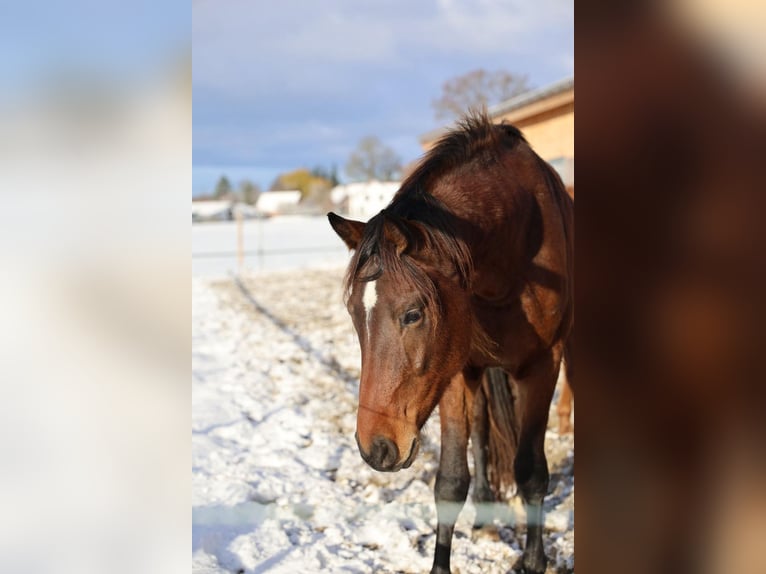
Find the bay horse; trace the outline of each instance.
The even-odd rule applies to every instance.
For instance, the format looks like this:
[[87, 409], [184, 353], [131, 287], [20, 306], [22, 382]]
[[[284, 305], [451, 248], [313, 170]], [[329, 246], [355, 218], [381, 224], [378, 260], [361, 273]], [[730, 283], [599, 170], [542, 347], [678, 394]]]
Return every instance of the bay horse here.
[[[542, 541], [542, 504], [550, 480], [543, 445], [550, 407], [561, 359], [569, 353], [573, 320], [573, 204], [556, 172], [533, 151], [517, 128], [508, 124], [493, 124], [485, 112], [473, 112], [462, 118], [425, 156], [403, 183], [388, 206], [365, 224], [328, 213], [329, 223], [352, 252], [345, 280], [345, 301], [361, 345], [361, 367], [356, 438], [361, 457], [375, 470], [394, 472], [411, 465], [419, 449], [419, 431], [438, 404], [441, 430], [441, 454], [435, 485], [438, 527], [432, 573], [449, 573], [451, 544], [455, 521], [466, 500], [470, 481], [466, 450], [471, 439], [478, 470], [474, 489], [477, 499], [492, 499], [499, 489], [515, 480], [527, 512], [527, 537], [524, 551], [515, 568], [531, 573], [543, 573], [547, 564]], [[518, 399], [518, 416], [509, 384], [512, 378]]]

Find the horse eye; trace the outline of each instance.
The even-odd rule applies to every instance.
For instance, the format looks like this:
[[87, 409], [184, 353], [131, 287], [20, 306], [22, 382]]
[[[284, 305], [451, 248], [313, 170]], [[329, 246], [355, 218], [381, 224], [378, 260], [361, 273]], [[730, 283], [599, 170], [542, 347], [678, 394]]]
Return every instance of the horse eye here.
[[405, 313], [401, 322], [405, 325], [410, 325], [414, 324], [418, 322], [422, 319], [422, 312], [416, 308]]

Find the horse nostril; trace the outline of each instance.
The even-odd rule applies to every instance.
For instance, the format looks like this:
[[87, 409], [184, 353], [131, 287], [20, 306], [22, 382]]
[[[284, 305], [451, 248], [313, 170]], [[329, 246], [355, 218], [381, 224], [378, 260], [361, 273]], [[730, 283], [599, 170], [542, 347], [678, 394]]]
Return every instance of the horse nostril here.
[[389, 470], [393, 468], [399, 459], [399, 454], [398, 449], [395, 443], [389, 439], [381, 436], [377, 436], [373, 440], [368, 462], [372, 466], [378, 470]]

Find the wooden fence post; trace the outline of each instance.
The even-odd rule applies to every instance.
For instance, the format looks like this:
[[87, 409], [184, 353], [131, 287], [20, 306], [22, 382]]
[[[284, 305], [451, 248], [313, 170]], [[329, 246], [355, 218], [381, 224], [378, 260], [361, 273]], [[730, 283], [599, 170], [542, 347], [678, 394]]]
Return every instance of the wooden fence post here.
[[244, 244], [243, 221], [243, 215], [241, 210], [237, 209], [235, 214], [237, 231], [237, 252], [238, 270], [238, 274], [242, 275], [244, 268]]

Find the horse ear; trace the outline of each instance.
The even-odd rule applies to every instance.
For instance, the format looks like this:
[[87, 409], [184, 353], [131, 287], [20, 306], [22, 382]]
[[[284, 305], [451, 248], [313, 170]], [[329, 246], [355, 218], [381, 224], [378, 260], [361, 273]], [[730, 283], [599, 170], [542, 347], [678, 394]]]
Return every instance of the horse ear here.
[[397, 256], [405, 252], [411, 257], [427, 264], [436, 265], [436, 263], [431, 256], [429, 248], [430, 244], [429, 234], [420, 222], [409, 220], [401, 220], [396, 223], [387, 223], [384, 229], [385, 238], [395, 245]]
[[363, 234], [365, 223], [344, 218], [332, 212], [328, 212], [328, 221], [334, 230], [350, 249], [356, 249]]
[[[383, 231], [385, 240], [395, 246], [397, 256], [399, 256], [409, 247], [411, 240], [409, 230], [405, 229], [398, 224], [387, 220], [384, 225]], [[403, 221], [401, 225], [405, 225]]]

